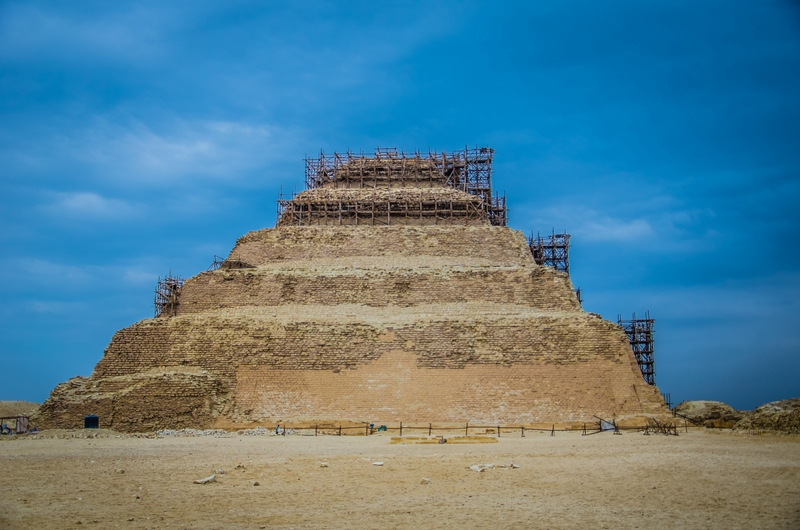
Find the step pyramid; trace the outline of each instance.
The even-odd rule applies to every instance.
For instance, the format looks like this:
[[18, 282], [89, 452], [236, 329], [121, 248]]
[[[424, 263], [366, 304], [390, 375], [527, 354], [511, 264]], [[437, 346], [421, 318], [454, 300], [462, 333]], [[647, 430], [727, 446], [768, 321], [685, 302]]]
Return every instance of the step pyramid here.
[[461, 152], [410, 156], [380, 149], [372, 156], [346, 154], [307, 161], [306, 191], [281, 201], [277, 226], [242, 235], [220, 267], [198, 274], [170, 291], [155, 318], [143, 320], [117, 332], [89, 378], [79, 377], [56, 386], [35, 420], [44, 427], [78, 428], [87, 414], [98, 415], [102, 426], [124, 431], [147, 431], [162, 428], [204, 428], [299, 422], [434, 423], [508, 425], [595, 423], [597, 416], [635, 424], [668, 411], [657, 388], [645, 383], [622, 328], [582, 309], [567, 274], [535, 263], [524, 235], [505, 226], [505, 200], [491, 196], [491, 149], [483, 148]]

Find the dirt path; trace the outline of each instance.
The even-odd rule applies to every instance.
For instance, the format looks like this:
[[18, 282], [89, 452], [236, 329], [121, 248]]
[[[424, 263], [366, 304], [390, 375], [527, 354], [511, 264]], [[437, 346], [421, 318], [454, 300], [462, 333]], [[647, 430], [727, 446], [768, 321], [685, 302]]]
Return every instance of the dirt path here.
[[[394, 445], [388, 436], [357, 437], [245, 436], [146, 439], [142, 438], [71, 439], [20, 438], [0, 443], [0, 528], [232, 528], [401, 528], [424, 527], [469, 528], [800, 528], [800, 438], [785, 436], [755, 437], [697, 431], [677, 437], [603, 434], [583, 437], [578, 433], [529, 434], [524, 438], [504, 437], [492, 444]], [[491, 469], [478, 473], [467, 468], [476, 463], [508, 464], [514, 462], [519, 469]], [[192, 483], [220, 468], [226, 471], [213, 483], [201, 486]]]

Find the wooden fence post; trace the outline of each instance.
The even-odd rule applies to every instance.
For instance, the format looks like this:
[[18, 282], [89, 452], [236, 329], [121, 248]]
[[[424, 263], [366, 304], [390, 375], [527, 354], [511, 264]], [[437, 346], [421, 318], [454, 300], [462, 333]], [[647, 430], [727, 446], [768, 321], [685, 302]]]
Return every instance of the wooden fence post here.
[[318, 434], [318, 424], [315, 424], [315, 436], [319, 435]]
[[554, 427], [554, 423], [552, 426], [551, 432], [551, 436], [554, 436], [555, 431]]
[[341, 424], [340, 424], [338, 432], [338, 435], [341, 436], [342, 432], [342, 428]]
[[465, 428], [465, 436], [468, 436], [468, 423], [467, 421]]
[[498, 424], [497, 429], [497, 436], [499, 439], [500, 435], [500, 427]]
[[429, 423], [429, 435], [428, 435], [430, 438], [432, 431], [432, 423]]
[[524, 426], [521, 426], [521, 437], [525, 437], [525, 430]]
[[403, 433], [403, 425], [401, 420], [399, 430], [399, 436], [402, 437]]

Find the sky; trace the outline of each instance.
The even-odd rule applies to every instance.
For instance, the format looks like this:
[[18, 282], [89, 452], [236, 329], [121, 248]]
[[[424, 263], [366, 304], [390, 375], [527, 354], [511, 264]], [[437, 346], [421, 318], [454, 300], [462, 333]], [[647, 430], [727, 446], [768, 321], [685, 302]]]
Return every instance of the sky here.
[[245, 2], [47, 2], [0, 1], [0, 399], [45, 400], [55, 385], [77, 375], [89, 376], [115, 331], [153, 315], [153, 292], [158, 278], [171, 273], [188, 278], [207, 269], [215, 255], [226, 256], [240, 235], [275, 224], [278, 192], [302, 189], [306, 155], [393, 146], [407, 151], [489, 146], [495, 149], [493, 187], [508, 196], [509, 226], [527, 233], [565, 231], [572, 234], [571, 279], [582, 291], [584, 309], [612, 321], [648, 311], [655, 320], [656, 384], [675, 401], [713, 398], [743, 410], [800, 393], [800, 2], [686, 1]]

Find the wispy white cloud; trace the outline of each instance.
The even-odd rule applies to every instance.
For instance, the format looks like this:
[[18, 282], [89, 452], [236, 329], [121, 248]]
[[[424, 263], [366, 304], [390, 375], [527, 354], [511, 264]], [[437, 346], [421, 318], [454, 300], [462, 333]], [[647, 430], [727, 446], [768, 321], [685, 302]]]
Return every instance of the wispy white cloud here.
[[[239, 142], [233, 141], [231, 131], [236, 127], [231, 126], [226, 129], [216, 124], [178, 122], [170, 131], [159, 133], [139, 121], [126, 126], [100, 118], [76, 140], [77, 156], [94, 168], [102, 168], [110, 178], [121, 177], [133, 179], [137, 182], [172, 180], [191, 175], [220, 176], [222, 170], [226, 169], [229, 176], [231, 167], [242, 163], [242, 159], [233, 153], [238, 145], [251, 143], [253, 130], [246, 127], [240, 127]], [[261, 130], [256, 136], [267, 136]]]
[[588, 219], [577, 225], [573, 230], [574, 235], [582, 238], [587, 241], [604, 242], [610, 241], [619, 242], [632, 241], [641, 238], [650, 237], [654, 234], [654, 230], [650, 223], [646, 220], [641, 218], [629, 220], [624, 220], [607, 217], [600, 217], [593, 219]]
[[91, 273], [84, 267], [34, 258], [24, 258], [0, 259], [0, 270], [5, 278], [14, 279], [8, 285], [27, 285], [31, 287], [56, 283], [65, 285], [76, 284], [84, 284], [90, 281], [92, 277]]
[[144, 207], [143, 205], [136, 205], [124, 200], [104, 197], [96, 193], [90, 192], [73, 192], [69, 193], [53, 193], [53, 200], [41, 208], [47, 212], [60, 217], [84, 219], [101, 219], [112, 220], [129, 218], [141, 213]]
[[170, 24], [170, 18], [164, 9], [131, 4], [128, 9], [81, 11], [72, 11], [61, 6], [51, 6], [47, 8], [29, 3], [9, 3], [4, 4], [3, 14], [0, 18], [0, 58], [7, 60], [53, 59], [62, 60], [112, 59], [116, 61], [145, 64], [164, 51], [162, 36]]
[[119, 270], [121, 280], [128, 285], [153, 285], [158, 275], [153, 269], [137, 265], [133, 265], [131, 266], [126, 266]]
[[155, 283], [160, 274], [156, 260], [147, 258], [132, 260], [126, 263], [105, 265], [92, 265], [64, 263], [33, 258], [0, 259], [0, 274], [9, 281], [5, 285], [17, 287], [21, 292], [36, 292], [41, 289], [53, 289], [60, 291], [87, 289], [93, 285], [122, 283], [134, 287]]
[[61, 315], [72, 314], [76, 312], [86, 312], [87, 304], [80, 302], [68, 302], [48, 300], [27, 300], [24, 305], [27, 310], [34, 313], [45, 314], [57, 314]]
[[[84, 175], [77, 180], [92, 180], [128, 188], [163, 186], [169, 183], [188, 183], [196, 179], [241, 182], [248, 177], [248, 172], [283, 159], [290, 153], [303, 152], [299, 148], [299, 136], [297, 132], [262, 124], [254, 124], [232, 121], [218, 121], [153, 118], [151, 124], [112, 116], [99, 116], [67, 137], [55, 128], [41, 132], [36, 142], [21, 146], [14, 152], [6, 152], [7, 159], [20, 170], [20, 176], [28, 171], [47, 173], [68, 166]], [[79, 207], [93, 201], [96, 206], [111, 205], [95, 192], [76, 193], [62, 199], [62, 207]]]
[[[558, 231], [566, 231], [583, 243], [606, 243], [635, 244], [640, 248], [647, 248], [655, 252], [691, 251], [701, 247], [709, 240], [719, 236], [708, 223], [714, 216], [714, 212], [708, 208], [682, 208], [667, 197], [656, 198], [638, 208], [630, 208], [630, 213], [626, 215], [626, 208], [614, 204], [603, 210], [564, 204], [536, 210], [527, 205], [515, 209], [514, 213], [523, 217], [528, 225], [544, 233], [549, 232], [551, 227]], [[592, 199], [589, 195], [582, 200]], [[577, 203], [580, 198], [574, 197]]]

